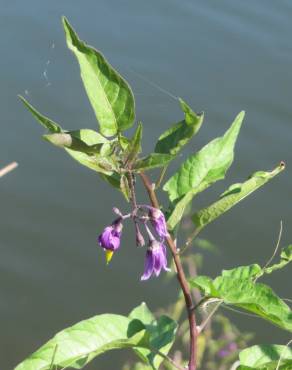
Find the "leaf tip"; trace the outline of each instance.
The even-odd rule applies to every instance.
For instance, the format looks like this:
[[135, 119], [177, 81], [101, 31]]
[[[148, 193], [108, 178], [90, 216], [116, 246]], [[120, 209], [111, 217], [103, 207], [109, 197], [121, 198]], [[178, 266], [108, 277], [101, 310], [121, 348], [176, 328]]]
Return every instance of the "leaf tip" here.
[[238, 114], [238, 119], [239, 117], [242, 121], [244, 118], [246, 113], [245, 110], [243, 110]]
[[70, 27], [70, 24], [67, 18], [65, 17], [67, 16], [62, 16], [61, 18], [63, 26], [65, 27], [63, 28], [67, 28]]

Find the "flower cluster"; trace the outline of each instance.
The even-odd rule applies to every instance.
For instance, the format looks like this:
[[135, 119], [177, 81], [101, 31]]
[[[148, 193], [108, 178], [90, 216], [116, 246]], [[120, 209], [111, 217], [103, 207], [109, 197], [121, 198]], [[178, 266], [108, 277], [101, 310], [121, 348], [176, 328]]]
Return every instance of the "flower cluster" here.
[[[159, 276], [161, 270], [170, 271], [167, 267], [167, 261], [165, 239], [168, 235], [165, 218], [163, 212], [159, 209], [146, 205], [140, 205], [136, 211], [130, 214], [124, 215], [115, 207], [114, 211], [118, 216], [111, 225], [107, 226], [98, 238], [98, 243], [105, 251], [107, 264], [109, 263], [114, 253], [119, 249], [121, 242], [121, 238], [123, 225], [123, 221], [128, 218], [132, 218], [135, 224], [136, 238], [136, 242], [137, 246], [145, 246], [145, 241], [138, 224], [141, 223], [144, 225], [148, 238], [148, 245], [146, 253], [144, 272], [140, 280], [148, 280], [152, 275]], [[157, 237], [154, 237], [150, 229], [147, 224], [149, 221]], [[137, 214], [142, 212], [142, 215]]]

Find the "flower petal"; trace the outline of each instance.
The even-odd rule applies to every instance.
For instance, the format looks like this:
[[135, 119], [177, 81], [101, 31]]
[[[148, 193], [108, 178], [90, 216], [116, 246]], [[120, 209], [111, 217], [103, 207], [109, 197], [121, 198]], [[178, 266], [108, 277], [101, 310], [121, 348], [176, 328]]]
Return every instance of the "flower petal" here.
[[152, 250], [148, 249], [146, 253], [146, 257], [145, 261], [144, 272], [141, 278], [142, 281], [147, 280], [149, 279], [153, 272], [154, 266], [154, 260]]

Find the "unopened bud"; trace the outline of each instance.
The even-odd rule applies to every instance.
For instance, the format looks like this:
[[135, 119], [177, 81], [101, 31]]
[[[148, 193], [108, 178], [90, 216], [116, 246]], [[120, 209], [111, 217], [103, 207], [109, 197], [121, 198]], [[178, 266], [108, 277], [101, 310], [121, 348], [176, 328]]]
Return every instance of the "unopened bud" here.
[[136, 235], [136, 245], [139, 247], [143, 247], [145, 244], [145, 240], [140, 230], [138, 225], [136, 224], [135, 223]]
[[112, 207], [114, 208], [112, 209], [114, 213], [121, 217], [123, 217], [123, 215], [120, 210], [116, 207]]

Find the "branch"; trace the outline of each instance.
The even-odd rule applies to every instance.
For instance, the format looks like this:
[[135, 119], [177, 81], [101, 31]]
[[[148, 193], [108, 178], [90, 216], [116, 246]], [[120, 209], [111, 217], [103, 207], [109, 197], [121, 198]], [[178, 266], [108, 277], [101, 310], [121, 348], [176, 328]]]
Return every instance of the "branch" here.
[[0, 170], [0, 178], [16, 168], [18, 165], [18, 163], [17, 162], [14, 162], [10, 163], [10, 164], [6, 166], [1, 169]]
[[172, 358], [167, 355], [166, 355], [160, 351], [155, 348], [150, 347], [150, 350], [160, 356], [167, 361], [174, 367], [179, 370], [186, 370], [186, 369], [177, 364]]
[[[193, 303], [190, 289], [183, 268], [180, 257], [177, 251], [176, 245], [173, 239], [169, 235], [166, 240], [173, 257], [177, 272], [177, 278], [183, 292], [188, 315], [188, 318], [190, 330], [190, 355], [188, 369], [191, 370], [196, 370], [197, 354], [197, 338], [198, 334], [196, 324], [196, 320], [195, 313], [193, 309]], [[159, 209], [160, 208], [158, 200], [155, 192], [154, 187], [151, 183], [148, 177], [142, 172], [140, 175], [151, 202], [152, 206]]]

